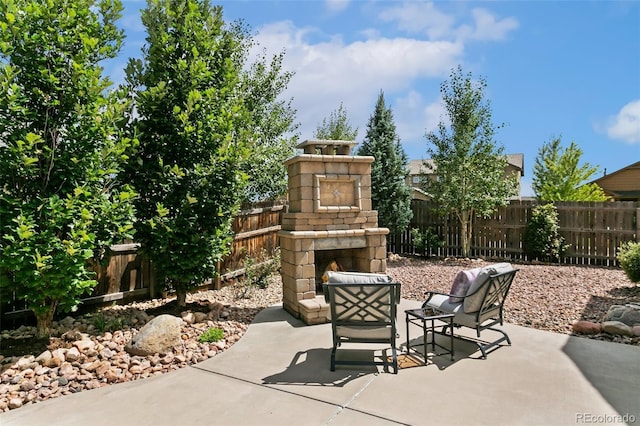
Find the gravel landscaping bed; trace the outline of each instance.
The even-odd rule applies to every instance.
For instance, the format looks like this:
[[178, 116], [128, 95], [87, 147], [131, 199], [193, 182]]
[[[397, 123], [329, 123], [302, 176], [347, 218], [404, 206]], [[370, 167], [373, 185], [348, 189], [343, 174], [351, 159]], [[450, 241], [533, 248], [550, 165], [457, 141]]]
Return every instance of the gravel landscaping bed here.
[[[279, 276], [274, 276], [266, 289], [251, 289], [246, 295], [242, 286], [229, 286], [219, 290], [202, 291], [188, 296], [186, 310], [178, 309], [174, 299], [159, 299], [105, 308], [96, 313], [75, 317], [67, 317], [56, 323], [51, 338], [39, 341], [33, 337], [36, 328], [23, 326], [15, 330], [5, 330], [0, 333], [0, 412], [18, 408], [27, 404], [112, 384], [151, 377], [206, 360], [228, 349], [243, 336], [254, 317], [261, 309], [281, 302], [282, 290]], [[505, 306], [505, 318], [508, 323], [572, 335], [572, 324], [579, 320], [600, 322], [611, 305], [633, 302], [640, 303], [640, 287], [633, 284], [620, 269], [594, 267], [517, 264], [518, 271]], [[461, 270], [483, 266], [494, 262], [455, 259], [433, 260], [394, 256], [388, 263], [387, 273], [402, 284], [402, 297], [421, 301], [427, 289], [448, 293], [456, 273]], [[153, 317], [164, 313], [181, 316], [184, 320], [181, 330], [183, 344], [172, 352], [150, 356], [135, 356], [125, 352], [125, 346], [144, 324]], [[603, 333], [584, 337], [640, 346], [640, 337], [614, 336]], [[218, 342], [200, 343], [198, 337], [211, 326], [224, 330], [224, 339]]]
[[[505, 321], [513, 324], [565, 334], [572, 334], [572, 324], [580, 319], [600, 323], [610, 306], [633, 302], [640, 303], [640, 287], [631, 282], [621, 269], [601, 267], [539, 264], [513, 264], [518, 270], [505, 304]], [[454, 277], [460, 270], [481, 267], [495, 262], [463, 259], [427, 260], [416, 258], [397, 257], [388, 262], [387, 273], [402, 284], [402, 296], [407, 299], [423, 300], [425, 291], [431, 290], [449, 293]], [[602, 333], [585, 337], [628, 344], [640, 345], [640, 337], [614, 336]]]

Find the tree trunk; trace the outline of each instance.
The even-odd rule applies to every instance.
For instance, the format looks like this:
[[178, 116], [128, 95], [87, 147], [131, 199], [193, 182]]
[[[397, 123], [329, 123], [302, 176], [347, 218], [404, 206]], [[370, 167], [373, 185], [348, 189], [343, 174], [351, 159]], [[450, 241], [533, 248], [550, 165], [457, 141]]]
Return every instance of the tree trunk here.
[[49, 337], [54, 314], [54, 309], [49, 309], [44, 312], [40, 313], [34, 313], [36, 317], [37, 323], [37, 337], [40, 338]]
[[471, 212], [464, 211], [460, 217], [461, 224], [462, 254], [463, 257], [469, 257], [470, 253], [470, 246], [472, 235], [472, 216]]
[[177, 283], [175, 287], [176, 289], [176, 296], [177, 306], [182, 308], [186, 307], [186, 296], [187, 292], [185, 286], [179, 283]]

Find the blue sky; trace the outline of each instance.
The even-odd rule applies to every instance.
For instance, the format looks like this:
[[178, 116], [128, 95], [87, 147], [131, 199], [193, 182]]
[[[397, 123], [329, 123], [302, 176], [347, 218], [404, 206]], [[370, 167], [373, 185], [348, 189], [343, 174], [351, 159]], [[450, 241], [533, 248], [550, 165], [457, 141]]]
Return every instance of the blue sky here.
[[[485, 94], [491, 103], [493, 123], [506, 125], [495, 134], [495, 141], [509, 154], [524, 153], [525, 170], [522, 195], [531, 195], [532, 167], [541, 145], [559, 135], [566, 148], [573, 140], [583, 151], [582, 161], [600, 168], [594, 179], [640, 160], [640, 1], [489, 1], [419, 2], [354, 0], [278, 1], [235, 0], [212, 2], [223, 6], [225, 21], [241, 19], [250, 26], [261, 49], [274, 54], [285, 49], [284, 67], [296, 73], [284, 95], [294, 101], [302, 140], [309, 139], [320, 122], [343, 103], [353, 127], [358, 127], [358, 141], [362, 141], [379, 92], [383, 90], [387, 104], [392, 110], [400, 139], [410, 159], [428, 158], [425, 133], [434, 130], [443, 117], [439, 87], [457, 64], [475, 77], [484, 76], [488, 86]], [[121, 82], [127, 57], [138, 57], [146, 35], [138, 13], [147, 3], [124, 0], [125, 10], [120, 24], [127, 36], [121, 57], [104, 67], [115, 82]]]

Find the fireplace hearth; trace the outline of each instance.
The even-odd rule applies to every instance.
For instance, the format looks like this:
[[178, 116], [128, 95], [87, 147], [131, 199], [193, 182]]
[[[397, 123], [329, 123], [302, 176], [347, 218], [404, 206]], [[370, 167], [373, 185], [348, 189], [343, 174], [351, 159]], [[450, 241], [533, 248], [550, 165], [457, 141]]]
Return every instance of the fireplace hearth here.
[[378, 227], [377, 212], [371, 209], [371, 164], [375, 158], [368, 156], [351, 156], [350, 151], [357, 142], [336, 140], [308, 140], [296, 146], [304, 152], [285, 161], [288, 170], [289, 202], [288, 212], [283, 214], [282, 229], [279, 233], [281, 252], [281, 271], [283, 286], [283, 301], [284, 309], [307, 324], [316, 324], [328, 322], [329, 310], [322, 294], [322, 275], [333, 261], [345, 271], [381, 273], [386, 272], [386, 237], [389, 229]]

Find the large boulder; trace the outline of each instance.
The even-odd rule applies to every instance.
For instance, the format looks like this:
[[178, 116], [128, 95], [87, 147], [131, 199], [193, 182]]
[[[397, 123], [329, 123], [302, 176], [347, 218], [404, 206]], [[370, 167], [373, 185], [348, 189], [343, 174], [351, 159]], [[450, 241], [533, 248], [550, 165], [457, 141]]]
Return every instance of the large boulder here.
[[612, 305], [609, 309], [604, 318], [603, 322], [612, 321], [616, 321], [621, 322], [631, 327], [635, 325], [640, 325], [640, 304], [629, 303], [625, 305]]
[[148, 322], [131, 340], [125, 347], [126, 351], [133, 355], [145, 356], [157, 353], [165, 353], [181, 343], [181, 331], [182, 319], [174, 316], [165, 314], [157, 317]]

